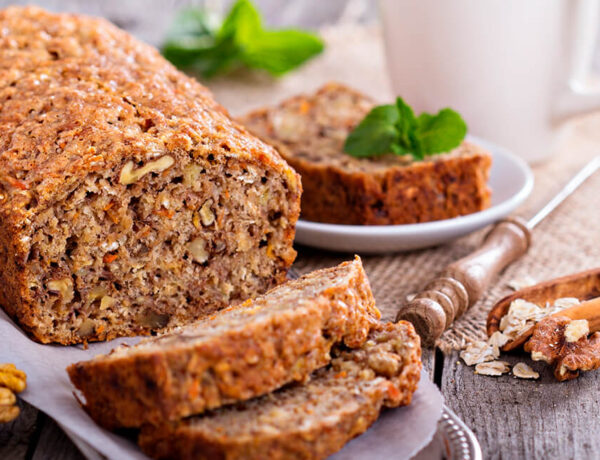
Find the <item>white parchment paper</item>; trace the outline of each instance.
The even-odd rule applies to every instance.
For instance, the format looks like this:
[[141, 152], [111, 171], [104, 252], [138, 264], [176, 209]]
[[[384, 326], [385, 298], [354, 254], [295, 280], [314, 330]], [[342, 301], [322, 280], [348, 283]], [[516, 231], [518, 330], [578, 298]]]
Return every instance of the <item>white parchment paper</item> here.
[[[105, 343], [91, 344], [87, 350], [80, 346], [41, 345], [31, 340], [0, 309], [0, 363], [11, 362], [27, 373], [27, 389], [19, 396], [57, 421], [71, 437], [76, 437], [76, 444], [84, 442], [83, 446], [90, 447], [110, 459], [147, 459], [132, 441], [103, 429], [96, 425], [78, 404], [73, 394], [74, 389], [65, 370], [68, 365], [77, 361], [89, 359], [98, 354], [107, 352], [124, 342], [131, 344], [137, 342], [139, 338], [120, 339]], [[423, 373], [419, 387], [410, 406], [386, 411], [368, 432], [352, 441], [341, 451], [332, 457], [336, 460], [355, 459], [407, 459], [427, 445], [435, 432], [443, 405], [442, 396], [427, 375]]]

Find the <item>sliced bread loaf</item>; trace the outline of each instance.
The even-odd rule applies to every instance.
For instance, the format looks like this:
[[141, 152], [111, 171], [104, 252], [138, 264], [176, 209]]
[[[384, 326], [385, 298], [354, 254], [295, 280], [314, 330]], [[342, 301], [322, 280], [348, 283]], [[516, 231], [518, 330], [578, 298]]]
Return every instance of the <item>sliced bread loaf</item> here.
[[360, 346], [379, 317], [365, 272], [359, 258], [332, 268], [319, 270], [275, 288], [262, 297], [219, 312], [211, 317], [167, 335], [145, 340], [136, 346], [118, 348], [110, 354], [72, 365], [68, 369], [71, 380], [84, 395], [88, 412], [99, 423], [107, 428], [140, 426], [144, 423], [157, 424], [164, 420], [172, 420], [267, 393], [291, 381], [303, 381], [311, 372], [329, 363], [331, 347], [340, 341], [350, 347]]
[[374, 106], [373, 101], [365, 95], [339, 84], [329, 83], [312, 95], [301, 95], [287, 100], [276, 106], [255, 111], [239, 119], [249, 130], [275, 147], [302, 177], [303, 191], [301, 209], [302, 218], [312, 221], [342, 224], [373, 224], [380, 225], [416, 223], [450, 218], [482, 210], [490, 205], [490, 192], [487, 183], [492, 158], [485, 150], [467, 141], [450, 153], [430, 157], [423, 161], [411, 161], [409, 157], [402, 157], [391, 154], [373, 158], [356, 158], [344, 153], [343, 148], [347, 136]]
[[274, 150], [233, 122], [202, 85], [174, 69], [157, 51], [104, 20], [69, 14], [52, 14], [36, 7], [0, 9], [0, 255], [0, 306], [37, 341], [67, 344], [110, 339], [119, 336], [146, 334], [189, 323], [220, 308], [263, 293], [285, 280], [286, 271], [296, 257], [292, 245], [299, 208], [301, 185], [297, 175]]
[[289, 459], [322, 459], [342, 448], [348, 441], [365, 431], [377, 418], [382, 407], [393, 407], [409, 404], [419, 381], [421, 368], [419, 339], [410, 323], [401, 323], [381, 325], [372, 330], [367, 341], [360, 349], [352, 350], [341, 347], [334, 349], [331, 365], [316, 372], [307, 384], [293, 384], [272, 394], [169, 424], [143, 427], [139, 439], [139, 444], [144, 452], [157, 459]]

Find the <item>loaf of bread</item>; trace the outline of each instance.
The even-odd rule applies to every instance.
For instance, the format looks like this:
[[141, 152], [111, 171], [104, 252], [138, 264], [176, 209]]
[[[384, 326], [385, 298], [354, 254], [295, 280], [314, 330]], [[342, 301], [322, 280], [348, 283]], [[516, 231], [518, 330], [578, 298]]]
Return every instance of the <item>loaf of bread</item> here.
[[85, 396], [87, 412], [99, 423], [108, 428], [140, 426], [145, 423], [158, 424], [165, 420], [172, 420], [270, 392], [291, 381], [303, 381], [315, 370], [328, 364], [332, 345], [341, 342], [350, 347], [360, 346], [380, 317], [360, 260], [356, 258], [353, 262], [346, 262], [336, 267], [316, 271], [301, 278], [279, 286], [254, 300], [220, 311], [208, 318], [170, 334], [144, 340], [135, 347], [121, 347], [106, 355], [72, 365], [68, 370], [72, 382]]
[[391, 154], [373, 158], [356, 158], [344, 153], [343, 146], [348, 135], [373, 107], [373, 102], [366, 96], [339, 84], [330, 83], [312, 95], [303, 95], [291, 98], [274, 107], [255, 111], [242, 118], [241, 122], [252, 132], [277, 148], [282, 155], [302, 177], [303, 190], [301, 217], [306, 220], [339, 224], [374, 225], [409, 224], [450, 218], [482, 210], [490, 205], [490, 189], [486, 186], [492, 157], [485, 151], [467, 141], [450, 153], [430, 157], [423, 161], [412, 161], [408, 158]]
[[228, 305], [267, 291], [285, 279], [286, 271], [296, 256], [292, 246], [301, 190], [299, 178], [274, 149], [255, 138], [230, 118], [203, 86], [177, 71], [154, 50], [104, 20], [65, 14], [50, 14], [40, 9], [13, 7], [0, 11], [0, 245], [0, 304], [36, 341], [68, 344], [148, 333], [188, 323]]
[[139, 439], [142, 450], [150, 456], [159, 459], [283, 459], [322, 459], [342, 448], [349, 440], [362, 433], [376, 420], [382, 407], [394, 407], [409, 404], [418, 384], [421, 368], [419, 339], [411, 324], [403, 321], [396, 324], [381, 325], [372, 330], [367, 341], [360, 349], [350, 350], [340, 346], [334, 353], [331, 365], [316, 372], [308, 383], [291, 385], [272, 394], [169, 424], [143, 427]]

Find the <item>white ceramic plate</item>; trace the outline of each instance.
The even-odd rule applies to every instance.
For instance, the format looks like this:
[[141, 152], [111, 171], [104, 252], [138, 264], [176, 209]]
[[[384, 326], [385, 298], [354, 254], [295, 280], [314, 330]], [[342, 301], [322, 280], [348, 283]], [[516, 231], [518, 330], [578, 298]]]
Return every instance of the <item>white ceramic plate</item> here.
[[427, 247], [450, 241], [486, 226], [508, 215], [520, 205], [529, 195], [533, 187], [533, 176], [528, 164], [504, 148], [475, 137], [469, 137], [470, 140], [491, 152], [493, 159], [490, 175], [489, 184], [492, 190], [492, 202], [490, 208], [473, 214], [444, 220], [417, 224], [374, 226], [344, 225], [320, 223], [298, 220], [295, 241], [302, 244], [332, 251], [359, 253], [387, 253]]

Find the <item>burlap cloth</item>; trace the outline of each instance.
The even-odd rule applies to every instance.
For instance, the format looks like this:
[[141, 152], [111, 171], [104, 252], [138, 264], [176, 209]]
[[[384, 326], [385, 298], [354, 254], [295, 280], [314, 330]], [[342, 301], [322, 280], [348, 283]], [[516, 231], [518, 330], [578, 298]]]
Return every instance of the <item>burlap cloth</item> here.
[[[447, 331], [437, 343], [444, 352], [464, 347], [465, 342], [485, 336], [484, 326], [488, 311], [495, 302], [512, 290], [506, 285], [509, 281], [529, 276], [539, 281], [584, 270], [600, 265], [600, 171], [534, 230], [532, 244], [528, 254], [506, 269], [490, 288], [485, 297], [472, 308]], [[267, 105], [299, 92], [310, 91], [330, 80], [345, 82], [382, 101], [392, 99], [392, 93], [386, 73], [380, 32], [377, 28], [343, 24], [322, 31], [328, 45], [325, 54], [284, 79], [275, 80], [259, 75], [241, 74], [211, 82], [210, 85], [219, 101], [235, 115], [262, 105]], [[416, 291], [448, 264], [472, 252], [480, 243], [485, 229], [451, 243], [431, 249], [381, 256], [364, 256], [363, 260], [379, 307], [385, 319], [393, 319], [399, 306], [405, 301], [407, 295]], [[527, 218], [557, 192], [567, 180], [595, 155], [600, 155], [600, 111], [571, 121], [562, 128], [563, 136], [557, 153], [552, 159], [541, 165], [534, 166], [535, 187], [531, 196], [516, 214]], [[298, 246], [298, 257], [295, 267], [301, 273], [336, 264], [352, 255], [331, 253]]]

